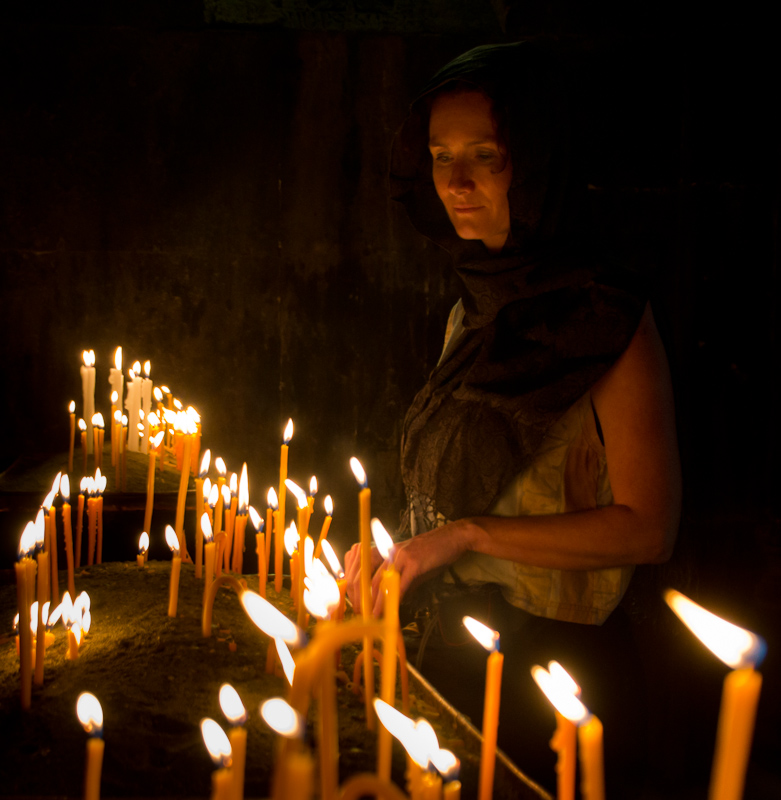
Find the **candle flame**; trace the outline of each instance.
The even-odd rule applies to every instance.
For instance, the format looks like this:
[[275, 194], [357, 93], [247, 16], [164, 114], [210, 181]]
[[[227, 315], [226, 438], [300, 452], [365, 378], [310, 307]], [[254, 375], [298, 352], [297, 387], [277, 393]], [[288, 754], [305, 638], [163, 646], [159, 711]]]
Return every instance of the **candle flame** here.
[[300, 715], [282, 698], [271, 698], [260, 705], [260, 713], [270, 728], [280, 735], [290, 738], [297, 738], [304, 732], [304, 725]]
[[133, 363], [132, 368], [133, 372], [138, 376], [141, 372], [141, 366], [140, 361], [137, 360]]
[[306, 494], [295, 482], [290, 479], [285, 479], [285, 485], [290, 492], [296, 497], [299, 509], [303, 509], [308, 508], [308, 503]]
[[571, 692], [571, 680], [562, 680], [556, 677], [539, 665], [535, 665], [531, 671], [532, 677], [551, 703], [561, 715], [577, 725], [582, 724], [589, 716], [588, 708]]
[[239, 481], [238, 502], [239, 510], [245, 513], [249, 503], [248, 479], [247, 472], [247, 465], [244, 461], [241, 472], [241, 476]]
[[367, 484], [367, 478], [366, 473], [360, 461], [356, 457], [351, 457], [350, 464], [351, 469], [357, 481], [362, 488], [366, 488]]
[[707, 647], [721, 660], [733, 669], [758, 666], [764, 657], [766, 650], [766, 645], [763, 639], [755, 634], [723, 619], [705, 609], [679, 592], [669, 589], [664, 593], [664, 599], [673, 611], [695, 635]]
[[285, 642], [279, 638], [275, 638], [274, 641], [281, 664], [288, 683], [292, 686], [295, 670], [295, 662]]
[[278, 501], [277, 494], [273, 487], [268, 490], [267, 496], [267, 504], [273, 511], [277, 510], [279, 506]]
[[248, 513], [252, 524], [257, 533], [263, 532], [264, 528], [264, 521], [261, 516], [254, 507], [250, 505], [248, 508]]
[[19, 549], [19, 558], [29, 557], [36, 547], [36, 531], [35, 524], [31, 521], [26, 524], [26, 525], [20, 538]]
[[165, 531], [166, 542], [173, 552], [174, 557], [179, 556], [179, 541], [176, 533], [173, 527], [166, 524]]
[[154, 449], [158, 449], [163, 440], [165, 433], [164, 431], [159, 431], [150, 441], [150, 447]]
[[201, 462], [199, 470], [199, 477], [204, 478], [207, 474], [209, 469], [211, 457], [211, 452], [208, 448], [204, 453]]
[[285, 445], [289, 444], [289, 443], [292, 438], [294, 430], [293, 421], [291, 417], [288, 421], [283, 433], [283, 441]]
[[30, 609], [30, 627], [33, 634], [35, 637], [37, 635], [38, 623], [38, 610], [39, 604], [37, 600], [31, 604]]
[[478, 642], [482, 646], [491, 653], [499, 649], [499, 644], [500, 638], [499, 633], [470, 616], [464, 616], [463, 621], [465, 626]]
[[114, 358], [114, 365], [116, 369], [121, 371], [122, 367], [122, 347], [118, 346], [115, 351]]
[[219, 499], [220, 490], [219, 489], [219, 485], [216, 483], [211, 486], [211, 489], [208, 498], [208, 503], [211, 508], [214, 509]]
[[122, 424], [122, 416], [121, 412], [118, 408], [114, 413], [114, 422], [117, 423]]
[[163, 393], [159, 387], [155, 386], [153, 389], [153, 395], [156, 402], [161, 403], [163, 398]]
[[200, 723], [202, 736], [208, 752], [214, 763], [224, 767], [231, 765], [232, 749], [228, 737], [218, 723], [209, 718], [203, 718]]
[[372, 536], [376, 545], [378, 550], [384, 559], [392, 559], [394, 548], [392, 539], [383, 525], [380, 520], [376, 518], [372, 518], [370, 523]]
[[376, 697], [374, 703], [375, 712], [383, 725], [402, 745], [413, 760], [420, 766], [425, 769], [431, 759], [432, 754], [439, 751], [436, 735], [428, 722], [422, 719], [416, 723], [388, 704]]
[[247, 718], [247, 712], [235, 688], [226, 683], [220, 687], [219, 694], [219, 700], [220, 706], [224, 714], [230, 723], [234, 725], [243, 724]]
[[43, 509], [40, 509], [37, 514], [34, 522], [35, 530], [36, 549], [39, 549], [43, 547], [45, 540], [45, 517]]
[[144, 362], [143, 368], [144, 374], [146, 378], [149, 378], [151, 370], [151, 364], [150, 360], [148, 360]]
[[51, 509], [54, 503], [55, 494], [56, 494], [55, 490], [51, 490], [46, 496], [42, 504], [42, 507], [47, 510]]
[[196, 429], [201, 420], [200, 414], [197, 411], [193, 406], [188, 406], [185, 412], [190, 419], [195, 423]]
[[69, 503], [70, 489], [70, 485], [69, 476], [66, 474], [62, 476], [60, 484], [60, 492], [63, 497], [65, 503]]
[[[340, 593], [336, 581], [322, 562], [317, 559], [308, 568], [304, 581], [305, 585], [304, 602], [306, 607], [312, 615], [319, 619], [328, 619], [338, 608], [340, 601]], [[309, 544], [312, 540], [307, 536], [307, 551], [309, 548]]]
[[202, 487], [202, 495], [204, 502], [208, 503], [209, 496], [211, 492], [212, 486], [211, 479], [207, 477], [203, 482]]
[[341, 565], [331, 544], [326, 538], [321, 543], [321, 550], [323, 554], [328, 562], [329, 566], [333, 573], [338, 578], [342, 578], [344, 575]]
[[451, 750], [444, 749], [439, 749], [436, 753], [432, 755], [431, 761], [436, 770], [441, 774], [444, 780], [449, 781], [457, 779], [460, 771], [460, 761]]
[[237, 474], [232, 472], [228, 483], [229, 488], [232, 496], [237, 494], [238, 478]]
[[330, 495], [326, 495], [324, 502], [324, 509], [327, 516], [332, 516], [333, 514], [334, 506], [332, 498]]
[[140, 554], [144, 555], [147, 551], [149, 546], [149, 536], [147, 532], [142, 532], [139, 538], [138, 550]]
[[225, 477], [227, 470], [224, 460], [220, 457], [215, 458], [215, 467], [220, 477]]
[[101, 414], [95, 412], [91, 419], [92, 425], [96, 427], [101, 427], [103, 419]]
[[86, 432], [87, 428], [87, 424], [81, 417], [78, 421], [78, 426], [81, 432]]
[[282, 639], [289, 644], [300, 646], [303, 642], [304, 635], [297, 625], [257, 593], [248, 590], [243, 592], [240, 598], [243, 607], [254, 624], [270, 637]]
[[85, 476], [81, 479], [80, 484], [80, 492], [83, 494], [87, 492], [89, 484], [89, 478]]
[[577, 696], [581, 695], [581, 688], [558, 661], [553, 660], [548, 663], [548, 670], [550, 674], [562, 688]]
[[82, 353], [82, 357], [84, 366], [89, 367], [94, 367], [95, 361], [95, 357], [94, 350], [84, 350]]
[[309, 495], [312, 496], [316, 495], [318, 490], [318, 484], [316, 476], [313, 475], [310, 479], [309, 486]]
[[110, 395], [110, 401], [113, 406], [116, 406], [118, 399], [119, 396], [117, 391], [112, 391]]
[[291, 522], [290, 526], [285, 531], [283, 538], [284, 547], [289, 556], [292, 556], [298, 545], [299, 541], [299, 537], [295, 523], [296, 522]]
[[68, 408], [70, 414], [74, 414], [75, 412], [75, 401], [70, 401]]
[[[205, 545], [211, 543], [213, 539], [213, 532], [212, 525], [206, 512], [204, 512], [201, 517], [200, 523]], [[212, 488], [216, 489], [216, 485]]]
[[55, 497], [59, 490], [60, 485], [63, 472], [58, 472], [52, 484], [51, 491], [54, 493]]
[[101, 735], [103, 724], [103, 714], [101, 704], [95, 696], [87, 692], [85, 692], [78, 696], [77, 705], [77, 715], [79, 720], [87, 733], [94, 735]]
[[224, 505], [229, 507], [231, 502], [231, 492], [228, 484], [224, 484], [221, 488], [221, 493]]

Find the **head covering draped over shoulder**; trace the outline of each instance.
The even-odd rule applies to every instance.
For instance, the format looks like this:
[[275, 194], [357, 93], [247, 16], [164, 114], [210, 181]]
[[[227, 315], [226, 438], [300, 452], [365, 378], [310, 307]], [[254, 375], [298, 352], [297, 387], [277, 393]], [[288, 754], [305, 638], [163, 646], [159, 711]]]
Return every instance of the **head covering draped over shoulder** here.
[[[393, 145], [390, 176], [391, 197], [404, 205], [416, 229], [449, 251], [462, 284], [465, 330], [416, 396], [405, 420], [402, 444], [402, 476], [414, 507], [433, 508], [441, 521], [486, 514], [507, 485], [531, 463], [550, 426], [604, 374], [628, 346], [646, 304], [641, 280], [600, 255], [590, 240], [585, 184], [576, 171], [567, 99], [557, 61], [537, 43], [520, 43], [479, 47], [455, 59], [436, 74], [418, 98]], [[483, 91], [493, 100], [494, 114], [507, 139], [513, 172], [509, 195], [511, 231], [501, 254], [491, 255], [481, 242], [459, 239], [434, 188], [428, 142], [428, 121], [431, 99], [452, 80]]]

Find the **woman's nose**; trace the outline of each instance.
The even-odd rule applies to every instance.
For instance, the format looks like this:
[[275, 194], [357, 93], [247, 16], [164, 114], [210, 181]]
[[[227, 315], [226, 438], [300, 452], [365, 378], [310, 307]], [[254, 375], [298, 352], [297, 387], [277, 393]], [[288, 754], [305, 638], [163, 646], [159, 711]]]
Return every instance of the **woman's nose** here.
[[474, 181], [468, 168], [465, 164], [456, 161], [453, 166], [449, 180], [448, 189], [451, 194], [458, 195], [466, 194], [474, 190], [475, 186]]

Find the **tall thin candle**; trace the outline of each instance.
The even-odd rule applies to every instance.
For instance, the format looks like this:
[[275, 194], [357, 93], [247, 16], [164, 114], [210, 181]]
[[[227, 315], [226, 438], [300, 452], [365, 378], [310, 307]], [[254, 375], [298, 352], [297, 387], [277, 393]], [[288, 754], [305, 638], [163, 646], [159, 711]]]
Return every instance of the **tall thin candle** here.
[[288, 472], [288, 447], [294, 431], [293, 420], [289, 419], [283, 433], [283, 441], [280, 452], [279, 485], [278, 503], [279, 505], [277, 525], [275, 527], [275, 537], [274, 541], [275, 551], [275, 571], [274, 588], [277, 593], [281, 592], [282, 586], [283, 543], [285, 524], [286, 489], [285, 484]]

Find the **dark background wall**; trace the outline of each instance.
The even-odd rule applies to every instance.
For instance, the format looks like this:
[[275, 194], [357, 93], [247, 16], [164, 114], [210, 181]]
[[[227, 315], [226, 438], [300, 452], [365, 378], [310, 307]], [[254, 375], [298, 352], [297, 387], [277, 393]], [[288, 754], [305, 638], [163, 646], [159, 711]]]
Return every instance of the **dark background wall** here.
[[[685, 480], [685, 512], [676, 556], [665, 569], [641, 571], [636, 587], [670, 581], [777, 643], [781, 540], [778, 521], [778, 199], [777, 48], [770, 44], [771, 21], [749, 6], [724, 8], [701, 4], [485, 0], [246, 0], [139, 2], [6, 3], [0, 13], [0, 360], [3, 378], [0, 470], [20, 456], [67, 448], [67, 401], [80, 398], [80, 352], [94, 347], [98, 360], [98, 388], [104, 390], [114, 348], [122, 344], [127, 361], [150, 359], [155, 383], [166, 383], [204, 416], [204, 442], [235, 471], [247, 460], [256, 504], [275, 480], [280, 434], [288, 416], [296, 421], [290, 473], [303, 484], [314, 472], [337, 506], [333, 537], [345, 546], [356, 539], [355, 485], [346, 462], [356, 454], [368, 469], [376, 511], [393, 528], [403, 500], [398, 465], [399, 430], [406, 407], [437, 359], [447, 313], [458, 292], [444, 254], [418, 236], [386, 197], [385, 178], [390, 141], [417, 89], [443, 62], [474, 45], [532, 36], [553, 39], [569, 62], [581, 96], [584, 149], [597, 222], [610, 245], [657, 282], [657, 311], [674, 373]], [[766, 689], [758, 738], [766, 764], [780, 750], [775, 714], [780, 692]], [[685, 731], [671, 743], [667, 778], [679, 780], [691, 738]], [[4, 525], [1, 536], [16, 543], [20, 531]], [[680, 700], [690, 684], [681, 677]]]

